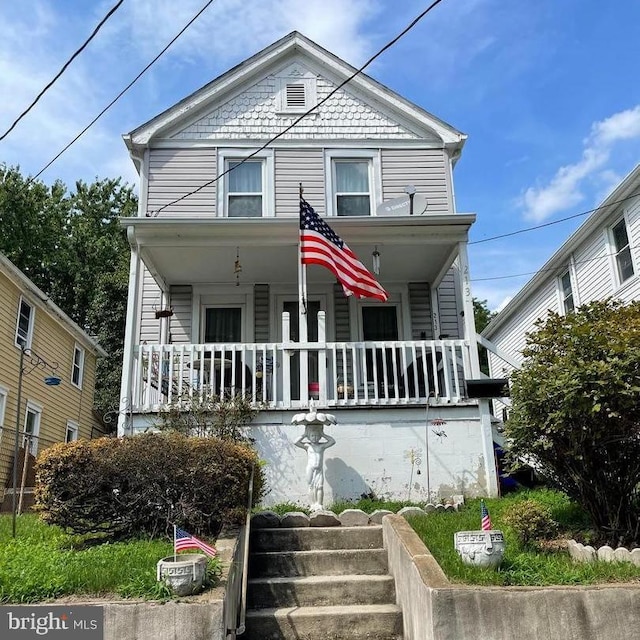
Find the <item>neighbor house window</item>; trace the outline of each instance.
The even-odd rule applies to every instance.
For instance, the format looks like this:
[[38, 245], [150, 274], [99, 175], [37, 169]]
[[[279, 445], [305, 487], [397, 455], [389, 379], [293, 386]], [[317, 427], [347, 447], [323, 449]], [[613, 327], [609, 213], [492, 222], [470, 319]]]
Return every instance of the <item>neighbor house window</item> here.
[[82, 384], [84, 367], [85, 350], [81, 347], [75, 344], [74, 351], [73, 362], [71, 378], [72, 384], [79, 388], [82, 388]]
[[26, 409], [24, 425], [24, 432], [23, 447], [28, 447], [28, 450], [31, 455], [37, 455], [40, 424], [42, 409], [36, 405], [29, 402]]
[[563, 312], [566, 314], [574, 310], [575, 306], [570, 273], [568, 270], [559, 277], [560, 293]]
[[15, 340], [16, 345], [25, 349], [30, 348], [33, 333], [34, 315], [34, 308], [25, 300], [21, 297], [18, 309], [18, 316]]
[[78, 440], [79, 434], [79, 425], [72, 421], [67, 421], [65, 442], [67, 443], [72, 442]]
[[4, 425], [4, 421], [7, 399], [8, 391], [5, 387], [0, 387], [0, 430]]
[[271, 150], [265, 150], [248, 159], [244, 159], [249, 155], [250, 151], [244, 151], [236, 150], [220, 150], [219, 155], [219, 166], [224, 167], [225, 173], [220, 180], [218, 192], [218, 215], [236, 218], [253, 218], [273, 215], [274, 206], [273, 201], [273, 154]]
[[634, 275], [634, 270], [625, 219], [624, 218], [611, 228], [611, 233], [613, 242], [617, 273], [618, 280], [620, 284], [624, 282]]

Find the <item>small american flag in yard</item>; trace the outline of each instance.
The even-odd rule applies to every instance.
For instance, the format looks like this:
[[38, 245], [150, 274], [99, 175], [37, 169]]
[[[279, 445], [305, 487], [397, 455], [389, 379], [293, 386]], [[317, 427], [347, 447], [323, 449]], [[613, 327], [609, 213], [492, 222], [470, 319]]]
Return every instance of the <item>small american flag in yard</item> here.
[[481, 528], [486, 531], [491, 530], [492, 526], [490, 516], [487, 508], [484, 502], [485, 501], [481, 501]]
[[217, 552], [215, 548], [193, 536], [180, 528], [174, 527], [174, 547], [175, 553], [184, 550], [200, 550], [212, 557], [216, 556]]

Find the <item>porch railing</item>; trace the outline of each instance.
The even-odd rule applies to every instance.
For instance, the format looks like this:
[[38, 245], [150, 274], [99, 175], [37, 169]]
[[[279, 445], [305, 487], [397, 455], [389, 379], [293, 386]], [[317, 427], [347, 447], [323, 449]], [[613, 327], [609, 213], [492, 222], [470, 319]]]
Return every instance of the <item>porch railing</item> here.
[[199, 394], [224, 395], [242, 394], [250, 398], [253, 404], [265, 408], [282, 409], [306, 407], [311, 398], [317, 399], [320, 406], [350, 406], [424, 404], [431, 396], [443, 403], [456, 403], [465, 398], [464, 379], [470, 377], [469, 346], [464, 340], [421, 340], [417, 341], [269, 343], [139, 345], [135, 351], [132, 393], [132, 407], [134, 411], [156, 411], [164, 405]]

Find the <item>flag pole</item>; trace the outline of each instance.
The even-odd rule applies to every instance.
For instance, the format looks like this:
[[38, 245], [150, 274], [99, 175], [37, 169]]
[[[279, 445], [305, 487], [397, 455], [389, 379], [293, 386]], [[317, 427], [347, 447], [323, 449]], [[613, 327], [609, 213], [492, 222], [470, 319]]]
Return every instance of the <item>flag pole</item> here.
[[174, 562], [178, 561], [177, 560], [176, 541], [177, 535], [176, 526], [177, 525], [173, 524], [173, 540]]
[[[299, 239], [298, 246], [298, 300], [299, 322], [299, 341], [305, 344], [308, 340], [307, 311], [307, 270], [306, 265], [302, 261], [302, 251], [301, 242]], [[308, 352], [304, 349], [300, 351], [300, 400], [305, 403], [308, 399]], [[304, 190], [301, 181], [299, 184], [299, 192], [300, 208], [302, 207], [303, 193]]]

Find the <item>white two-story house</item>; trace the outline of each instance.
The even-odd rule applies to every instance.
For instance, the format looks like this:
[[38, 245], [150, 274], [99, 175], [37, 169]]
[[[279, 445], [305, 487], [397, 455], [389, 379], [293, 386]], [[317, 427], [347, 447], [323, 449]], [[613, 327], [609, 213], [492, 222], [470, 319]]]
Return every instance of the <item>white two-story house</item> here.
[[[161, 407], [187, 394], [246, 393], [261, 410], [250, 433], [266, 461], [272, 502], [305, 498], [304, 457], [292, 444], [297, 434], [290, 420], [313, 399], [317, 407], [335, 414], [338, 424], [330, 430], [337, 444], [325, 453], [327, 500], [371, 494], [417, 499], [455, 494], [493, 494], [497, 490], [488, 402], [468, 397], [466, 381], [479, 377], [466, 242], [475, 215], [456, 212], [452, 175], [467, 136], [363, 74], [351, 78], [356, 69], [295, 31], [229, 71], [124, 137], [140, 176], [139, 217], [123, 220], [132, 250], [119, 434], [131, 434], [152, 426]], [[299, 246], [300, 186], [305, 199], [357, 255], [389, 294], [388, 302], [346, 296], [329, 269], [308, 265], [304, 310], [299, 308]]]

